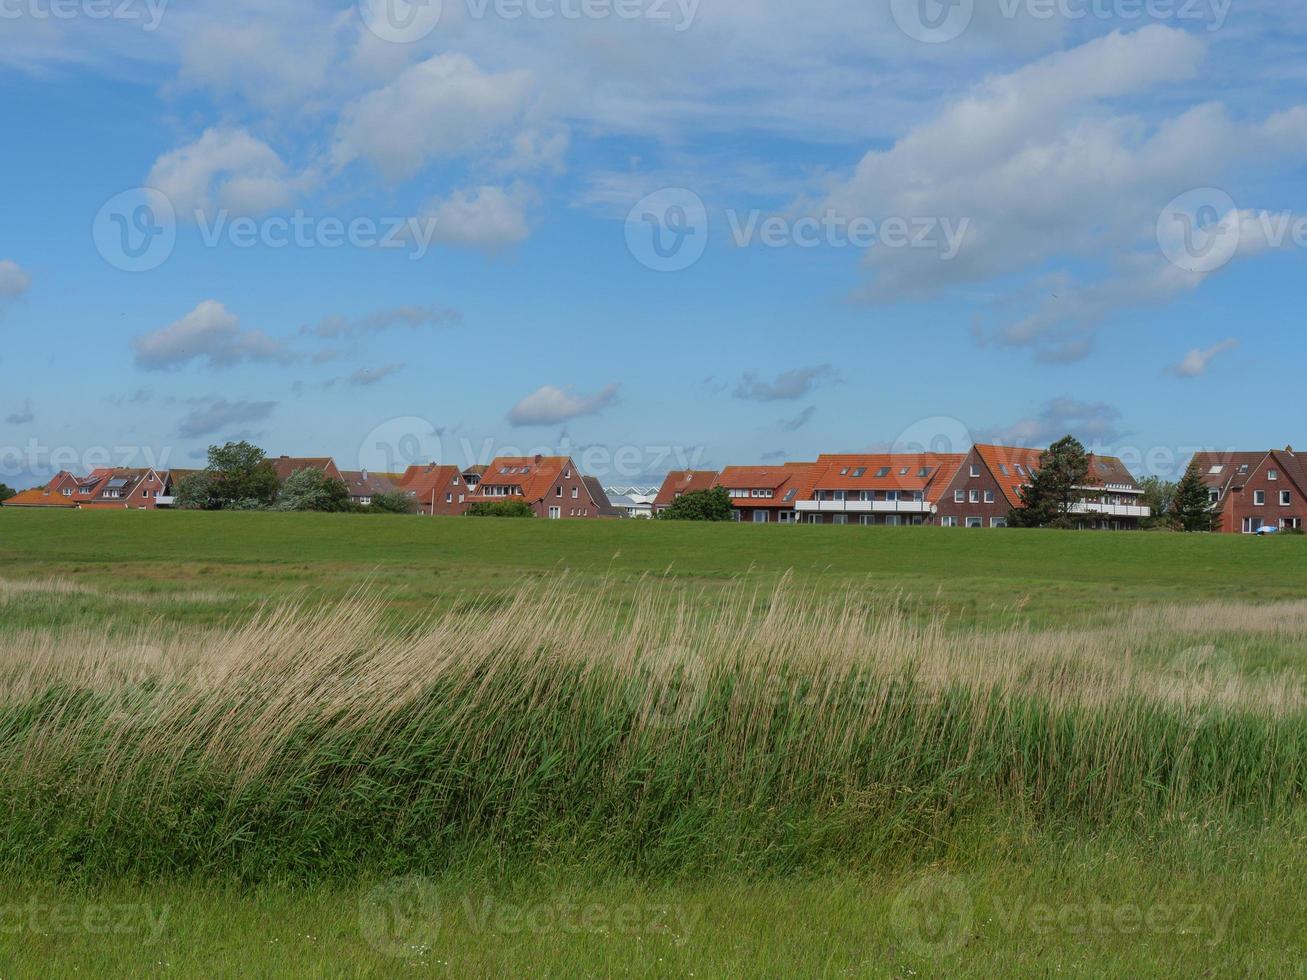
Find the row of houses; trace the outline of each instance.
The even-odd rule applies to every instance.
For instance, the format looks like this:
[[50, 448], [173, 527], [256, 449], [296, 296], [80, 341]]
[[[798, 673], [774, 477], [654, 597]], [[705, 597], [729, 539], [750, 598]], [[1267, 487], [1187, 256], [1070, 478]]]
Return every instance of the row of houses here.
[[[409, 494], [419, 514], [458, 516], [478, 502], [523, 502], [541, 519], [587, 519], [656, 516], [686, 492], [725, 488], [736, 520], [752, 523], [909, 526], [924, 525], [970, 528], [1003, 528], [1012, 509], [1021, 506], [1020, 492], [1040, 466], [1041, 450], [978, 444], [966, 453], [887, 453], [819, 456], [815, 462], [794, 462], [771, 466], [732, 466], [719, 471], [689, 470], [670, 472], [655, 495], [626, 488], [613, 500], [597, 479], [583, 475], [569, 456], [498, 457], [488, 465], [465, 467], [437, 464], [411, 466], [403, 473], [343, 471], [329, 457], [278, 457], [268, 460], [282, 481], [301, 470], [313, 468], [345, 483], [354, 502], [367, 507], [381, 493]], [[1269, 529], [1301, 529], [1307, 521], [1307, 460], [1291, 448], [1261, 452], [1201, 452], [1193, 458], [1224, 532], [1253, 534]], [[5, 502], [5, 506], [92, 509], [154, 509], [174, 506], [177, 485], [195, 470], [103, 468], [83, 478], [61, 471], [44, 487], [23, 492]], [[1126, 530], [1153, 516], [1140, 485], [1119, 458], [1091, 454], [1088, 475], [1072, 511], [1085, 529]]]
[[[381, 494], [404, 493], [412, 498], [417, 512], [424, 515], [462, 515], [476, 502], [525, 501], [542, 518], [616, 518], [624, 515], [612, 506], [597, 479], [582, 475], [569, 457], [536, 457], [499, 457], [490, 464], [463, 468], [436, 464], [410, 466], [403, 474], [340, 470], [333, 458], [280, 456], [267, 460], [282, 482], [301, 470], [316, 470], [344, 483], [353, 502], [366, 507]], [[178, 485], [197, 470], [98, 468], [85, 477], [61, 471], [44, 487], [28, 490], [5, 501], [4, 506], [79, 509], [130, 509], [149, 510], [174, 507]]]

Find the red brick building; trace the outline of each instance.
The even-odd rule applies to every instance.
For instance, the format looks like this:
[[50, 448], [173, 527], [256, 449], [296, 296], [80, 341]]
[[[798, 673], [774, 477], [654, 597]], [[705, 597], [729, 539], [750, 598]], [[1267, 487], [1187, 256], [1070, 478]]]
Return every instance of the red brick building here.
[[[1039, 470], [1042, 450], [1028, 448], [977, 445], [964, 456], [951, 484], [941, 496], [938, 507], [939, 525], [975, 528], [1006, 526], [1009, 512], [1021, 506], [1020, 491]], [[1121, 530], [1135, 528], [1152, 512], [1142, 504], [1143, 490], [1118, 458], [1090, 454], [1087, 478], [1073, 509], [1079, 527], [1086, 529]]]
[[410, 466], [398, 481], [398, 488], [413, 497], [419, 513], [425, 516], [459, 516], [465, 513], [473, 489], [468, 486], [465, 475], [455, 466], [434, 464]]
[[76, 508], [74, 494], [80, 481], [72, 473], [63, 470], [50, 480], [45, 487], [31, 489], [19, 493], [3, 502], [3, 506], [16, 507], [57, 508]]
[[1192, 463], [1208, 488], [1213, 507], [1220, 516], [1220, 532], [1254, 534], [1265, 528], [1307, 528], [1307, 460], [1289, 447], [1282, 451], [1250, 452], [1205, 452], [1196, 454]]
[[962, 460], [961, 455], [925, 453], [921, 454], [884, 454], [822, 455], [811, 469], [807, 488], [795, 506], [803, 523], [898, 526], [933, 524], [939, 498], [951, 483]]
[[719, 474], [714, 471], [679, 470], [668, 473], [653, 503], [653, 512], [655, 516], [668, 508], [681, 496], [688, 493], [707, 490], [713, 487]]
[[532, 457], [497, 457], [486, 469], [475, 490], [468, 498], [468, 503], [521, 501], [527, 503], [538, 517], [553, 519], [587, 518], [592, 519], [601, 517], [599, 504], [593, 500], [582, 476], [570, 457], [546, 457], [538, 455]]
[[161, 474], [152, 468], [107, 468], [94, 471], [88, 479], [79, 483], [72, 497], [80, 509], [157, 509], [160, 499], [166, 496], [166, 474]]

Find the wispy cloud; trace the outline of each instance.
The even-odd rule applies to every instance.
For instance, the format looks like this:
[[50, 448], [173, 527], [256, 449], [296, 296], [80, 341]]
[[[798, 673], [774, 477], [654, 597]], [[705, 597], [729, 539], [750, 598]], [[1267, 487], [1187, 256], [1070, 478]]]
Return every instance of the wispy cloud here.
[[782, 419], [779, 424], [782, 429], [792, 432], [797, 431], [807, 425], [811, 420], [815, 414], [816, 410], [815, 406], [808, 406], [801, 411], [797, 416], [787, 419]]
[[1223, 353], [1236, 349], [1239, 345], [1239, 341], [1232, 338], [1222, 341], [1211, 347], [1204, 349], [1194, 349], [1190, 351], [1178, 362], [1167, 369], [1168, 373], [1180, 378], [1193, 378], [1202, 376], [1206, 373], [1212, 360]]
[[804, 397], [821, 386], [837, 383], [839, 379], [837, 372], [829, 363], [817, 366], [797, 368], [786, 371], [769, 380], [762, 379], [752, 372], [746, 372], [734, 390], [734, 397], [747, 400], [762, 401], [796, 400]]
[[5, 418], [5, 423], [13, 425], [24, 425], [32, 423], [35, 417], [31, 407], [31, 401], [26, 400], [22, 409], [11, 414]]
[[275, 401], [230, 401], [217, 395], [204, 398], [190, 399], [191, 409], [181, 420], [178, 427], [178, 434], [184, 438], [196, 438], [213, 434], [234, 425], [242, 425], [265, 420], [277, 406]]
[[433, 306], [401, 306], [354, 318], [335, 315], [325, 318], [316, 325], [303, 327], [302, 332], [326, 339], [334, 339], [366, 334], [380, 333], [397, 326], [403, 326], [413, 329], [425, 326], [442, 327], [459, 325], [462, 321], [462, 315], [457, 310]]

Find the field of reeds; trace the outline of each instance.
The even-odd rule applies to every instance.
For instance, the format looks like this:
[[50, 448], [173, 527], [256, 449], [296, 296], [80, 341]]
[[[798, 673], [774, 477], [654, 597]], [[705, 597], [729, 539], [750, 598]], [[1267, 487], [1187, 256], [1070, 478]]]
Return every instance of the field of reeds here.
[[1088, 831], [1122, 822], [1146, 828], [1190, 812], [1257, 825], [1301, 806], [1307, 789], [1307, 693], [1300, 664], [1278, 662], [1272, 652], [1301, 649], [1307, 634], [1307, 603], [1202, 606], [1121, 613], [1111, 623], [1087, 628], [962, 630], [904, 611], [892, 594], [815, 594], [789, 578], [763, 591], [742, 584], [708, 604], [649, 582], [628, 606], [609, 602], [602, 590], [579, 595], [565, 579], [437, 615], [385, 623], [382, 603], [366, 591], [326, 608], [274, 603], [232, 628], [15, 633], [0, 640], [0, 791], [8, 808], [0, 839], [0, 871], [96, 881], [195, 875], [306, 881], [364, 874], [428, 873], [473, 861], [510, 865], [549, 859], [672, 878], [694, 872], [783, 873], [835, 867], [875, 869], [934, 856], [957, 826], [994, 813]]
[[188, 515], [162, 515], [147, 536], [138, 515], [0, 515], [0, 975], [390, 975], [414, 969], [449, 976], [707, 976], [1302, 975], [1307, 924], [1298, 896], [1307, 865], [1307, 579], [1300, 542], [1137, 535], [898, 533], [892, 530], [711, 528], [516, 522], [294, 520], [300, 515], [235, 515], [212, 528]]

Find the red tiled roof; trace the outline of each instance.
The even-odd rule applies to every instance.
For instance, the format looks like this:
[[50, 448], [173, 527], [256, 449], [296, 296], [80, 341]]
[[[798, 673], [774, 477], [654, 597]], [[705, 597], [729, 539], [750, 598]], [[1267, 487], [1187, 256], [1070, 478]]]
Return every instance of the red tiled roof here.
[[52, 491], [49, 487], [32, 489], [21, 492], [3, 502], [3, 506], [16, 507], [39, 507], [72, 508], [77, 506], [76, 500], [71, 497], [66, 497], [58, 491]]
[[486, 493], [486, 488], [492, 486], [520, 487], [523, 501], [532, 502], [541, 500], [566, 468], [576, 469], [569, 457], [497, 457], [487, 468], [473, 496], [478, 499], [502, 500]]
[[773, 490], [773, 497], [732, 497], [731, 504], [735, 508], [782, 507], [792, 508], [797, 500], [804, 499], [805, 494], [809, 492], [812, 475], [816, 463], [789, 463], [779, 466], [749, 466], [725, 467], [714, 482], [714, 487], [723, 487], [729, 490]]
[[410, 466], [398, 481], [399, 488], [415, 495], [419, 501], [430, 501], [434, 493], [443, 497], [444, 494], [466, 489], [458, 466], [430, 464]]
[[1009, 505], [1015, 508], [1021, 506], [1020, 488], [1027, 482], [1028, 474], [1039, 469], [1042, 450], [979, 444], [973, 447], [998, 483]]
[[341, 471], [341, 479], [346, 485], [352, 497], [369, 497], [392, 492], [396, 489], [397, 481], [402, 478], [395, 474], [377, 473], [366, 471]]
[[284, 481], [296, 472], [307, 469], [312, 469], [326, 471], [335, 469], [334, 459], [327, 457], [297, 457], [281, 456], [265, 460], [270, 463], [279, 480]]
[[670, 472], [665, 479], [652, 506], [659, 508], [671, 506], [678, 496], [688, 493], [711, 489], [718, 475], [715, 471], [704, 471], [683, 470]]
[[945, 454], [924, 453], [920, 454], [841, 454], [823, 455], [819, 457], [811, 484], [811, 491], [826, 490], [896, 490], [919, 491], [934, 489], [937, 494], [943, 491], [937, 487], [942, 479], [947, 484], [961, 464], [963, 457]]

